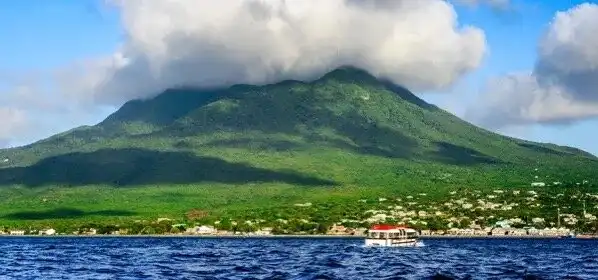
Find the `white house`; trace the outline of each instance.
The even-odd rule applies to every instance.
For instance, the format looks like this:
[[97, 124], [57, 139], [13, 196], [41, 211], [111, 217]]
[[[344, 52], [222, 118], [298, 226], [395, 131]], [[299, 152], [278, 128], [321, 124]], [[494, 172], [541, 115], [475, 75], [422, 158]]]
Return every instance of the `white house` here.
[[10, 233], [10, 235], [24, 235], [25, 233], [25, 231], [23, 230], [12, 230], [8, 233]]
[[254, 233], [257, 235], [272, 235], [272, 231], [273, 229], [269, 227], [264, 227], [266, 228], [262, 228]]
[[217, 230], [212, 226], [207, 226], [203, 225], [201, 226], [197, 226], [188, 230], [189, 233], [194, 234], [206, 235], [215, 234], [217, 233]]
[[43, 230], [39, 231], [39, 235], [55, 235], [56, 233], [56, 231], [55, 230], [50, 228], [50, 229]]
[[546, 184], [543, 182], [534, 182], [530, 184], [532, 185], [530, 186], [535, 187], [544, 187]]

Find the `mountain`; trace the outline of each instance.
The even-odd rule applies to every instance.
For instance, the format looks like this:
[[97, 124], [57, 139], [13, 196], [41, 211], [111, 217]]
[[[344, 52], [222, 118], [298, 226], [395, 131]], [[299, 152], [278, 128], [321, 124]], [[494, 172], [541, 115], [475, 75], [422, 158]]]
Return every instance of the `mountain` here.
[[[23, 147], [0, 150], [0, 174], [0, 186], [26, 187], [28, 197], [36, 197], [35, 188], [46, 188], [65, 193], [64, 187], [74, 187], [88, 195], [97, 195], [101, 187], [108, 187], [113, 193], [101, 203], [127, 200], [126, 196], [135, 193], [143, 203], [155, 204], [160, 198], [153, 197], [147, 192], [166, 192], [169, 187], [185, 188], [186, 195], [198, 196], [202, 187], [219, 186], [219, 193], [232, 186], [262, 186], [271, 192], [263, 197], [277, 196], [298, 199], [306, 193], [298, 188], [324, 187], [313, 193], [343, 192], [343, 188], [370, 195], [441, 188], [445, 186], [472, 187], [496, 187], [527, 186], [537, 180], [571, 182], [597, 179], [598, 158], [578, 149], [528, 141], [502, 136], [475, 126], [417, 97], [407, 89], [376, 78], [361, 69], [343, 66], [311, 82], [289, 80], [263, 86], [237, 85], [228, 88], [204, 90], [189, 88], [170, 89], [151, 99], [129, 101], [99, 124], [76, 128]], [[87, 206], [84, 198], [76, 204]], [[171, 207], [170, 200], [159, 205]]]

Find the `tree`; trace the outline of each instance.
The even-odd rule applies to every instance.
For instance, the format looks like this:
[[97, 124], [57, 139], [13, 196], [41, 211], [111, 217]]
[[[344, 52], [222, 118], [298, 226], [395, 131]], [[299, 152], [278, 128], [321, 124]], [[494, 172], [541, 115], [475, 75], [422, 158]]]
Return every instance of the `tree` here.
[[97, 234], [109, 234], [113, 232], [119, 230], [117, 229], [119, 228], [114, 225], [99, 225], [97, 229]]
[[469, 228], [470, 224], [471, 224], [471, 220], [468, 218], [463, 218], [459, 223], [459, 228]]
[[153, 227], [157, 235], [158, 234], [162, 234], [170, 232], [171, 228], [172, 229], [173, 222], [169, 220], [164, 220], [157, 223], [153, 224], [152, 228]]
[[427, 228], [431, 230], [437, 231], [438, 230], [444, 230], [448, 229], [447, 223], [444, 221], [440, 219], [434, 218], [431, 219], [426, 222], [428, 223]]
[[220, 223], [216, 224], [215, 227], [219, 230], [231, 231], [233, 227], [232, 226], [232, 222], [230, 218], [225, 218], [221, 220]]
[[327, 222], [320, 222], [319, 224], [318, 222], [316, 229], [315, 228], [316, 233], [321, 234], [326, 234], [331, 226], [331, 224]]

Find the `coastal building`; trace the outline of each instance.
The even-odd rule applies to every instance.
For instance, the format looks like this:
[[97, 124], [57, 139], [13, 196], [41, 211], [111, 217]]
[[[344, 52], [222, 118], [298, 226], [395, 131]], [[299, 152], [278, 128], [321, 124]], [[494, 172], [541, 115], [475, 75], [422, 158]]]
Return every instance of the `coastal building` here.
[[540, 230], [535, 228], [536, 227], [529, 227], [531, 228], [527, 228], [527, 234], [531, 236], [539, 236], [541, 232]]
[[329, 230], [328, 230], [327, 234], [332, 235], [343, 235], [347, 233], [347, 229], [345, 226], [341, 225], [333, 224]]
[[218, 232], [217, 231], [213, 226], [209, 226], [203, 225], [201, 226], [196, 226], [192, 228], [187, 229], [187, 233], [193, 234], [204, 235], [210, 235], [215, 234]]
[[56, 230], [55, 230], [51, 228], [50, 229], [40, 230], [38, 234], [41, 235], [54, 235], [56, 234]]
[[255, 232], [255, 235], [272, 235], [272, 232], [273, 228], [269, 227], [265, 227], [260, 229]]
[[25, 233], [25, 231], [23, 230], [12, 230], [8, 233], [11, 235], [24, 235]]
[[491, 231], [491, 235], [495, 236], [508, 235], [510, 228], [506, 227], [496, 227], [498, 228], [493, 228]]
[[509, 233], [509, 235], [516, 236], [524, 236], [528, 235], [528, 231], [526, 229], [514, 228]]
[[91, 228], [89, 229], [85, 232], [84, 233], [84, 234], [89, 235], [95, 235], [97, 234], [97, 230], [95, 228]]

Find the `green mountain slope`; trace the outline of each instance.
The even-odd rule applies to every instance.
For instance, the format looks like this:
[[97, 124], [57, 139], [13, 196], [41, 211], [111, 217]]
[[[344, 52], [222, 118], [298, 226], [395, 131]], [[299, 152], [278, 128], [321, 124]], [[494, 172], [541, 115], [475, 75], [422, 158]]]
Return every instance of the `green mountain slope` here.
[[[137, 211], [181, 212], [192, 206], [182, 198], [178, 201], [161, 201], [160, 196], [168, 190], [180, 194], [182, 187], [187, 196], [195, 195], [213, 187], [220, 198], [238, 195], [228, 187], [263, 188], [270, 191], [259, 198], [235, 203], [254, 207], [261, 199], [277, 197], [287, 202], [299, 200], [311, 195], [378, 195], [454, 187], [493, 187], [528, 186], [532, 181], [563, 182], [595, 181], [598, 160], [595, 156], [577, 149], [510, 138], [474, 126], [445, 111], [418, 98], [406, 89], [378, 79], [359, 69], [344, 66], [312, 82], [288, 81], [262, 86], [241, 85], [215, 90], [172, 89], [152, 99], [131, 101], [98, 125], [77, 128], [24, 147], [0, 150], [0, 159], [8, 159], [0, 164], [0, 185], [22, 189], [29, 199], [46, 193], [48, 189], [64, 193], [63, 187], [70, 186], [70, 192], [81, 191], [83, 197], [75, 203], [67, 199], [62, 202], [73, 206], [88, 205], [85, 197], [96, 191], [99, 212], [116, 201], [127, 201], [134, 191], [138, 198]], [[103, 186], [111, 190], [110, 197], [98, 193]], [[200, 199], [217, 201], [213, 196]], [[312, 190], [309, 194], [297, 187]]]

